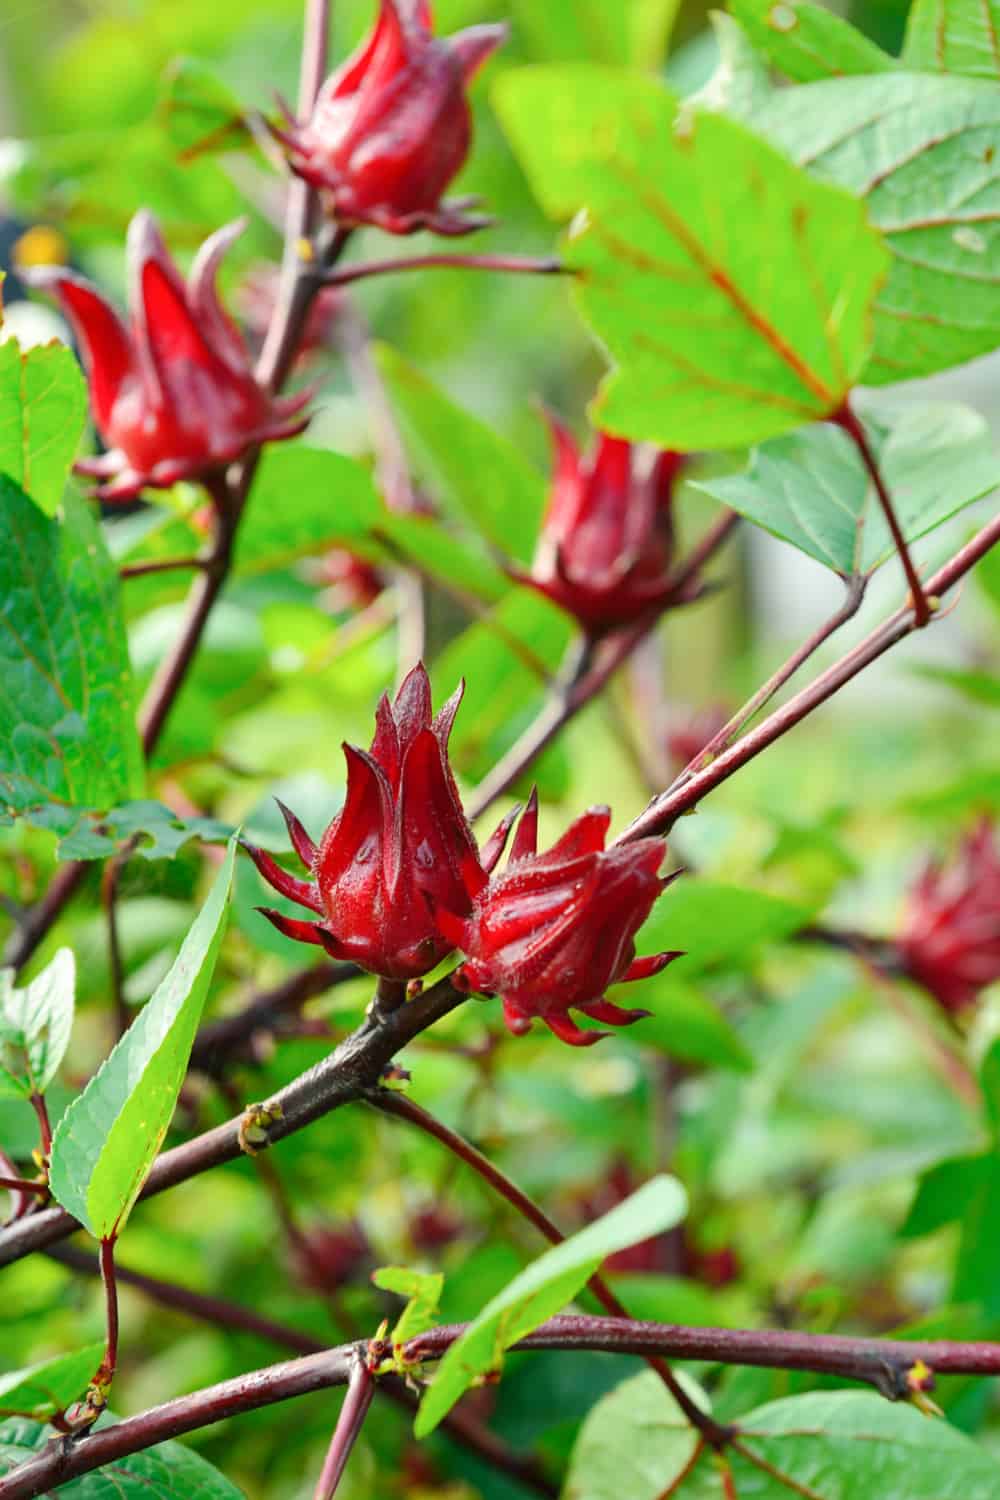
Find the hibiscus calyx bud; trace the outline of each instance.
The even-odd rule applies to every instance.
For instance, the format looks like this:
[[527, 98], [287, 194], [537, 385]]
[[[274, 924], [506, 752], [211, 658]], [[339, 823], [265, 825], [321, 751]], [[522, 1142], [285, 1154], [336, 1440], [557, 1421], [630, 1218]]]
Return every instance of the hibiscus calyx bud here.
[[467, 956], [453, 979], [458, 987], [501, 996], [505, 1023], [514, 1035], [524, 1034], [537, 1016], [564, 1042], [588, 1047], [610, 1033], [580, 1029], [568, 1014], [571, 1009], [612, 1026], [629, 1025], [651, 1014], [645, 1010], [621, 1008], [605, 998], [605, 991], [613, 984], [641, 979], [659, 972], [680, 953], [673, 951], [640, 958], [635, 957], [635, 936], [670, 877], [665, 880], [658, 874], [666, 853], [665, 840], [650, 838], [604, 848], [611, 813], [605, 807], [593, 807], [577, 819], [549, 851], [537, 854], [537, 798], [533, 792], [515, 836], [506, 868], [473, 895], [471, 915], [463, 918], [447, 908], [437, 914], [444, 935]]
[[101, 481], [97, 494], [105, 500], [128, 500], [147, 488], [168, 488], [182, 480], [199, 480], [217, 473], [257, 445], [298, 435], [309, 422], [303, 411], [311, 393], [277, 399], [257, 381], [244, 340], [220, 302], [215, 279], [224, 253], [245, 227], [242, 220], [221, 228], [202, 245], [186, 283], [171, 258], [153, 216], [143, 209], [132, 220], [127, 239], [131, 321], [129, 327], [91, 282], [62, 266], [32, 267], [25, 277], [31, 285], [55, 295], [79, 342], [88, 379], [94, 423], [109, 451], [77, 465], [77, 471]]
[[593, 454], [584, 458], [568, 428], [548, 414], [554, 448], [555, 466], [547, 507], [530, 573], [518, 577], [575, 617], [587, 635], [595, 637], [678, 602], [689, 602], [701, 585], [697, 580], [676, 599], [673, 577], [674, 541], [672, 514], [673, 489], [685, 456], [667, 449], [655, 454], [627, 441], [600, 432]]
[[903, 972], [923, 986], [945, 1011], [955, 1016], [973, 1007], [983, 988], [1000, 978], [1000, 858], [991, 821], [985, 817], [964, 838], [956, 858], [949, 863], [929, 863], [910, 891], [896, 946]]
[[289, 115], [283, 127], [272, 130], [286, 151], [290, 169], [324, 194], [332, 215], [343, 228], [369, 223], [397, 235], [425, 229], [449, 236], [463, 235], [491, 221], [465, 213], [472, 199], [442, 201], [443, 192], [464, 164], [472, 140], [472, 119], [466, 89], [475, 71], [506, 37], [506, 25], [475, 25], [447, 38], [433, 37], [429, 0], [380, 0], [377, 22], [367, 40], [324, 82], [309, 120], [301, 123]]
[[292, 812], [280, 805], [293, 846], [311, 878], [295, 877], [264, 851], [245, 844], [261, 875], [279, 893], [314, 913], [319, 920], [305, 921], [262, 907], [263, 914], [286, 936], [323, 947], [331, 955], [392, 981], [413, 981], [432, 970], [452, 948], [435, 921], [439, 907], [464, 914], [472, 910], [469, 891], [481, 888], [502, 852], [509, 818], [480, 854], [464, 813], [448, 760], [448, 740], [462, 694], [461, 685], [436, 715], [432, 717], [430, 683], [421, 663], [406, 677], [393, 703], [384, 696], [376, 711], [376, 733], [369, 752], [345, 744], [348, 773], [345, 804], [316, 845]]

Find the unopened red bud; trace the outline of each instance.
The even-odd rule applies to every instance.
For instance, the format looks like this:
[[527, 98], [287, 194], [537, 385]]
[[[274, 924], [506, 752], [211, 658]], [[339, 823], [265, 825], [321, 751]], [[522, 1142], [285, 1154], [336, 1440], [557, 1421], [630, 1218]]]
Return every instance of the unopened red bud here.
[[910, 892], [897, 945], [904, 971], [927, 989], [946, 1012], [959, 1013], [974, 1005], [982, 989], [1000, 978], [1000, 859], [991, 822], [985, 818], [964, 838], [957, 857], [949, 863], [929, 864]]

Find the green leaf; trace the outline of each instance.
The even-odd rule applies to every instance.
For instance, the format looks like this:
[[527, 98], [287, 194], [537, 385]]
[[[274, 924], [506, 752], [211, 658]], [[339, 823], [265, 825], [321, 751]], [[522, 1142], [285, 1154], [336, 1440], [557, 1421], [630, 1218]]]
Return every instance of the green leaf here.
[[991, 1043], [980, 1065], [979, 1073], [985, 1109], [986, 1121], [995, 1144], [1000, 1141], [1000, 1037]]
[[[58, 1486], [59, 1500], [244, 1500], [243, 1493], [202, 1457], [181, 1443], [169, 1441], [140, 1452], [126, 1456], [88, 1474]], [[37, 1457], [53, 1437], [53, 1430], [27, 1418], [12, 1418], [0, 1424], [0, 1474], [8, 1473], [17, 1466]]]
[[695, 974], [717, 966], [741, 967], [751, 961], [759, 944], [778, 941], [805, 926], [811, 917], [809, 909], [761, 891], [697, 879], [681, 878], [664, 893], [641, 930], [637, 946], [642, 954], [681, 948], [685, 954], [669, 971], [672, 979], [681, 974], [685, 980]]
[[644, 981], [638, 988], [634, 985], [611, 988], [608, 998], [623, 1005], [637, 1005], [651, 1010], [653, 1014], [642, 1021], [631, 1035], [637, 1042], [686, 1061], [710, 1064], [742, 1071], [751, 1071], [754, 1059], [736, 1032], [701, 989], [668, 972]]
[[[671, 1481], [684, 1472], [699, 1445], [698, 1436], [654, 1370], [646, 1370], [617, 1386], [591, 1409], [578, 1434], [569, 1465], [564, 1492], [575, 1500], [658, 1500], [672, 1493]], [[687, 1378], [684, 1383], [701, 1406], [708, 1407], [707, 1397]]]
[[986, 672], [925, 664], [913, 667], [914, 674], [928, 681], [935, 682], [951, 688], [967, 700], [990, 707], [1000, 707], [1000, 677]]
[[[896, 551], [869, 475], [848, 435], [832, 424], [818, 424], [771, 440], [755, 450], [744, 473], [703, 481], [696, 486], [844, 577], [869, 574]], [[939, 403], [898, 408], [866, 402], [859, 410], [907, 541], [917, 540], [1000, 484], [1000, 466], [985, 418], [968, 407]]]
[[380, 1268], [374, 1271], [371, 1278], [375, 1286], [408, 1299], [406, 1307], [392, 1330], [390, 1338], [394, 1345], [401, 1344], [434, 1327], [444, 1284], [443, 1273], [424, 1273], [406, 1268], [393, 1266]]
[[961, 1218], [966, 1208], [989, 1181], [992, 1165], [989, 1154], [941, 1161], [922, 1174], [913, 1202], [899, 1233], [903, 1238], [919, 1238]]
[[752, 46], [745, 30], [733, 17], [723, 11], [711, 10], [709, 16], [719, 53], [715, 69], [701, 88], [687, 100], [688, 104], [697, 108], [719, 112], [751, 125], [755, 115], [773, 91], [766, 66]]
[[143, 800], [126, 803], [104, 814], [87, 814], [76, 820], [62, 838], [57, 848], [57, 857], [62, 860], [86, 860], [107, 858], [135, 839], [135, 854], [148, 860], [173, 859], [183, 845], [193, 838], [215, 843], [225, 843], [233, 833], [232, 827], [213, 818], [198, 816], [184, 819], [159, 802]]
[[67, 497], [63, 526], [45, 517], [13, 481], [0, 474], [0, 531], [6, 543], [0, 551], [0, 718], [0, 814], [12, 815], [54, 800], [81, 807], [108, 808], [142, 792], [142, 754], [134, 722], [133, 688], [120, 612], [117, 574], [105, 550], [99, 528], [86, 505], [72, 494]]
[[15, 338], [0, 344], [0, 471], [15, 481], [47, 515], [54, 515], [59, 505], [85, 424], [87, 408], [87, 389], [77, 361], [69, 347], [56, 343], [22, 352]]
[[548, 214], [563, 220], [577, 214], [566, 257], [579, 274], [575, 294], [585, 318], [618, 364], [594, 405], [594, 420], [615, 433], [683, 450], [727, 448], [764, 439], [835, 412], [867, 362], [871, 338], [871, 303], [889, 265], [885, 249], [855, 198], [814, 180], [734, 121], [720, 115], [679, 109], [674, 98], [654, 81], [584, 66], [518, 70], [499, 79], [498, 112]]
[[64, 1410], [82, 1395], [100, 1363], [104, 1350], [100, 1342], [74, 1352], [37, 1363], [29, 1367], [0, 1376], [0, 1417], [22, 1415], [45, 1421], [55, 1414]]
[[0, 1097], [28, 1097], [43, 1094], [55, 1076], [68, 1047], [74, 1014], [75, 967], [73, 954], [68, 948], [60, 948], [46, 967], [23, 990], [14, 988], [15, 970], [0, 968]]
[[214, 151], [231, 152], [253, 143], [241, 101], [209, 65], [195, 57], [183, 56], [172, 59], [164, 73], [159, 107], [161, 119], [170, 142], [177, 147], [181, 161]]
[[994, 208], [1000, 177], [1000, 153], [995, 149], [1000, 122], [1000, 92], [983, 81], [897, 72], [878, 78], [833, 80], [775, 92], [758, 112], [753, 125], [804, 167], [866, 198], [871, 222], [882, 230], [893, 258], [890, 273], [875, 301], [875, 346], [863, 378], [867, 384], [885, 384], [941, 370], [995, 349], [1000, 342], [1000, 222]]
[[[939, 1500], [990, 1500], [1000, 1492], [1000, 1466], [988, 1452], [943, 1420], [930, 1420], [909, 1404], [888, 1402], [874, 1393], [859, 1391], [819, 1391], [770, 1403], [740, 1420], [740, 1451], [730, 1452], [734, 1492], [761, 1500], [788, 1500], [805, 1495], [821, 1500]], [[677, 1491], [678, 1497], [699, 1493], [695, 1475]]]
[[513, 444], [454, 402], [392, 348], [382, 344], [374, 349], [378, 367], [387, 387], [415, 468], [425, 479], [432, 494], [455, 518], [485, 535], [492, 544], [523, 562], [530, 561], [541, 519], [545, 495], [544, 479]]
[[760, 54], [789, 79], [802, 83], [848, 75], [881, 73], [898, 67], [898, 62], [840, 16], [825, 7], [806, 0], [729, 0], [729, 8]]
[[433, 1383], [424, 1396], [413, 1428], [418, 1439], [429, 1435], [478, 1376], [501, 1368], [503, 1353], [573, 1299], [608, 1255], [676, 1226], [685, 1215], [687, 1202], [683, 1187], [674, 1179], [660, 1174], [618, 1206], [533, 1262], [489, 1301], [441, 1361]]
[[88, 1085], [64, 1114], [54, 1136], [50, 1176], [52, 1192], [60, 1204], [101, 1240], [120, 1233], [170, 1124], [222, 940], [236, 849], [235, 835], [206, 901], [191, 928], [170, 971]]
[[908, 16], [902, 56], [903, 66], [918, 72], [945, 73], [1000, 80], [1000, 8], [991, 0], [914, 0]]
[[538, 4], [533, 0], [514, 0], [519, 35], [524, 37], [532, 54], [540, 61], [597, 61], [624, 67], [655, 67], [662, 61], [670, 31], [679, 5], [679, 0], [621, 0], [618, 4], [608, 5], [605, 0], [546, 0], [546, 4]]
[[371, 475], [360, 464], [339, 454], [298, 444], [266, 447], [259, 468], [245, 522], [240, 526], [236, 557], [237, 571], [243, 575], [276, 571], [305, 556], [314, 556], [334, 547], [344, 547], [362, 557], [385, 564], [405, 563], [446, 584], [457, 584], [476, 597], [493, 603], [509, 592], [510, 582], [482, 549], [450, 533], [435, 518], [401, 514], [388, 509], [377, 494]]

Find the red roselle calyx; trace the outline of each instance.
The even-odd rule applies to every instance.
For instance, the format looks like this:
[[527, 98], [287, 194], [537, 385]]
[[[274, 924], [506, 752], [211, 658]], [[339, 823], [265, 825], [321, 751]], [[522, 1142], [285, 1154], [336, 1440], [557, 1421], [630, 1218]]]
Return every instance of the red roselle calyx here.
[[471, 200], [442, 201], [441, 195], [466, 161], [473, 125], [465, 88], [476, 70], [506, 36], [505, 25], [476, 25], [445, 39], [432, 36], [429, 0], [380, 0], [377, 22], [366, 42], [323, 85], [309, 121], [301, 124], [289, 116], [284, 129], [273, 132], [287, 150], [290, 169], [326, 194], [333, 217], [344, 227], [370, 223], [397, 235], [427, 228], [443, 235], [462, 235], [490, 221], [464, 214]]
[[984, 987], [1000, 978], [1000, 857], [990, 820], [985, 818], [965, 837], [957, 858], [951, 864], [930, 863], [911, 890], [897, 945], [904, 972], [925, 987], [946, 1012], [957, 1013], [973, 1005]]
[[147, 487], [167, 488], [180, 480], [204, 478], [260, 443], [295, 436], [308, 424], [301, 412], [310, 394], [277, 400], [256, 381], [244, 341], [220, 302], [215, 283], [219, 262], [244, 225], [239, 221], [220, 230], [202, 245], [186, 285], [168, 253], [153, 216], [143, 209], [131, 221], [127, 245], [132, 326], [126, 327], [114, 309], [88, 281], [63, 267], [35, 267], [24, 273], [31, 284], [56, 294], [82, 348], [95, 424], [109, 451], [97, 459], [81, 461], [76, 469], [103, 481], [98, 493], [105, 499], [130, 499]]
[[685, 459], [676, 452], [663, 450], [644, 466], [644, 451], [624, 440], [599, 433], [594, 453], [585, 460], [567, 428], [549, 416], [555, 452], [555, 470], [547, 508], [530, 574], [521, 579], [576, 617], [583, 629], [592, 636], [631, 623], [648, 612], [671, 603], [674, 542], [671, 511], [674, 482]]
[[488, 883], [484, 875], [468, 893], [473, 899], [472, 914], [464, 918], [445, 908], [438, 913], [439, 926], [452, 943], [467, 956], [454, 981], [461, 987], [501, 996], [505, 1022], [514, 1035], [526, 1033], [533, 1017], [540, 1017], [559, 1039], [576, 1046], [590, 1045], [610, 1033], [581, 1030], [568, 1015], [571, 1008], [612, 1026], [628, 1025], [651, 1013], [621, 1008], [603, 998], [609, 985], [652, 976], [679, 954], [671, 952], [635, 959], [635, 936], [667, 882], [658, 874], [667, 850], [664, 839], [650, 838], [604, 849], [611, 814], [607, 808], [592, 808], [576, 820], [551, 850], [537, 855], [537, 800], [533, 794], [518, 828], [505, 871]]
[[388, 979], [407, 980], [427, 974], [452, 948], [434, 921], [438, 908], [466, 913], [472, 909], [467, 889], [478, 889], [502, 853], [511, 821], [506, 819], [480, 854], [464, 814], [448, 761], [447, 744], [462, 693], [461, 686], [432, 720], [430, 685], [425, 669], [419, 664], [406, 678], [392, 704], [384, 696], [376, 710], [376, 733], [369, 752], [344, 744], [348, 773], [345, 804], [316, 847], [294, 814], [282, 808], [294, 848], [313, 878], [296, 879], [262, 850], [246, 845], [260, 873], [279, 893], [318, 914], [319, 921], [296, 920], [271, 909], [261, 909], [278, 930], [292, 938], [324, 947], [330, 954]]

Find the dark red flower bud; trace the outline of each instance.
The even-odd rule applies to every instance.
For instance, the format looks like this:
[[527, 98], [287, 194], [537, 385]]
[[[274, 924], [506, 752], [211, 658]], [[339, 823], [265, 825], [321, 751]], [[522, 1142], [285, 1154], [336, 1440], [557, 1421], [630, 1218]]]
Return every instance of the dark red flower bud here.
[[448, 739], [462, 695], [461, 686], [432, 720], [430, 683], [421, 663], [405, 679], [392, 705], [384, 696], [376, 712], [376, 733], [369, 753], [345, 744], [348, 774], [345, 804], [316, 847], [294, 815], [282, 807], [294, 848], [313, 879], [296, 879], [262, 850], [246, 846], [259, 871], [279, 893], [320, 915], [319, 922], [298, 921], [266, 908], [263, 912], [284, 935], [324, 947], [331, 955], [393, 980], [409, 980], [428, 973], [452, 947], [434, 922], [438, 907], [465, 914], [472, 908], [467, 889], [479, 889], [502, 852], [508, 820], [485, 847], [481, 858], [463, 811], [447, 756]]
[[506, 36], [505, 25], [477, 25], [447, 38], [433, 38], [428, 0], [380, 0], [378, 19], [369, 39], [324, 83], [309, 121], [302, 124], [289, 117], [286, 128], [274, 133], [287, 149], [291, 170], [328, 195], [332, 213], [341, 225], [372, 224], [399, 235], [425, 228], [444, 235], [462, 235], [490, 221], [464, 214], [470, 200], [442, 201], [441, 196], [464, 163], [471, 143], [472, 119], [465, 88], [476, 70]]
[[462, 1236], [466, 1227], [463, 1220], [446, 1206], [430, 1203], [412, 1215], [409, 1222], [409, 1236], [414, 1249], [423, 1253], [431, 1253], [441, 1250]]
[[365, 1232], [357, 1221], [352, 1220], [340, 1226], [316, 1225], [295, 1234], [290, 1246], [290, 1256], [293, 1272], [306, 1288], [322, 1295], [335, 1292], [348, 1282], [359, 1279], [373, 1259], [373, 1250]]
[[590, 1045], [610, 1033], [581, 1030], [568, 1016], [571, 1008], [612, 1026], [628, 1025], [650, 1012], [620, 1008], [602, 997], [611, 984], [645, 978], [658, 972], [679, 954], [671, 952], [635, 960], [634, 938], [666, 883], [658, 873], [666, 852], [665, 840], [652, 838], [604, 849], [611, 814], [607, 808], [593, 808], [579, 818], [548, 852], [537, 855], [537, 803], [534, 793], [517, 830], [506, 871], [487, 884], [482, 881], [469, 918], [456, 915], [452, 907], [439, 910], [438, 921], [447, 939], [468, 957], [456, 974], [456, 982], [474, 990], [502, 996], [505, 1023], [515, 1035], [528, 1031], [532, 1017], [540, 1017], [559, 1038], [573, 1045]]
[[350, 610], [359, 611], [371, 605], [387, 587], [387, 578], [378, 566], [344, 548], [334, 548], [326, 553], [313, 571], [313, 576], [325, 586], [323, 600], [324, 605], [334, 611]]
[[180, 480], [199, 478], [230, 463], [254, 445], [293, 436], [304, 429], [307, 420], [300, 415], [309, 393], [282, 400], [274, 398], [256, 382], [245, 343], [220, 303], [214, 279], [222, 256], [243, 227], [239, 222], [221, 229], [202, 245], [186, 285], [169, 255], [152, 215], [141, 210], [130, 223], [127, 250], [130, 279], [131, 329], [127, 329], [112, 307], [88, 281], [61, 267], [35, 268], [28, 274], [33, 285], [54, 291], [79, 340], [89, 381], [92, 412], [96, 426], [110, 451], [98, 459], [79, 462], [78, 471], [106, 481], [98, 492], [105, 500], [135, 497], [145, 487], [169, 487]]
[[521, 580], [543, 593], [576, 618], [591, 636], [631, 622], [655, 608], [665, 606], [673, 592], [670, 574], [674, 548], [671, 512], [673, 486], [684, 456], [663, 450], [645, 468], [643, 451], [627, 441], [599, 433], [594, 455], [585, 461], [568, 429], [550, 415], [549, 419], [555, 450], [555, 471], [547, 508], [530, 575]]
[[964, 838], [958, 857], [949, 865], [929, 864], [910, 893], [897, 945], [904, 972], [924, 986], [946, 1011], [956, 1013], [973, 1005], [984, 987], [1000, 978], [1000, 853], [995, 844], [991, 822], [985, 818]]

